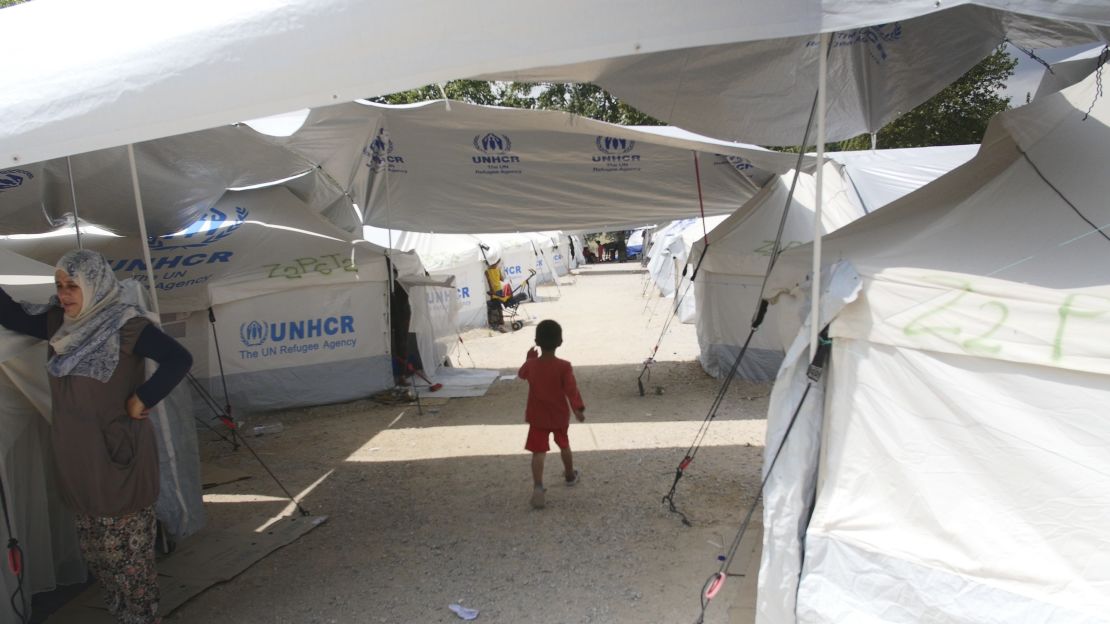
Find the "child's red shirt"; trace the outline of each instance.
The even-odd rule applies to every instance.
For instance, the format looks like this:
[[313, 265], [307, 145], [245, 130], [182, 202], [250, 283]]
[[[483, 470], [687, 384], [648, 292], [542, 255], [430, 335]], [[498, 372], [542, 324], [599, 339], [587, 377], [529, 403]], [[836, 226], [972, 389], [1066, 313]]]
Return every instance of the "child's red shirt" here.
[[529, 391], [526, 409], [526, 421], [533, 426], [549, 430], [560, 430], [569, 426], [570, 412], [568, 404], [576, 409], [584, 409], [584, 404], [579, 392], [570, 362], [558, 358], [531, 357], [519, 368], [518, 377], [529, 382]]

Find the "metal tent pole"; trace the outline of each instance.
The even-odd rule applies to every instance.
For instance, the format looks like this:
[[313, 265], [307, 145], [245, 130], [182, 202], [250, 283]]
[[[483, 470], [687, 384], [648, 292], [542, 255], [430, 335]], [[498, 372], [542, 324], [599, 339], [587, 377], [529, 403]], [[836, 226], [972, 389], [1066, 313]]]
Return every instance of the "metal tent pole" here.
[[133, 144], [128, 144], [127, 149], [133, 190], [141, 239], [141, 245], [148, 278], [148, 288], [151, 300], [152, 309], [155, 315], [160, 319], [160, 309], [156, 290], [149, 245], [149, 240], [147, 231], [139, 181], [138, 176]]
[[817, 137], [817, 160], [813, 252], [813, 277], [811, 287], [811, 301], [810, 354], [816, 354], [821, 325], [819, 317], [820, 299], [822, 224], [823, 181], [823, 168], [826, 134], [827, 55], [825, 52], [829, 47], [830, 34], [824, 32], [821, 36], [820, 53], [819, 57]]

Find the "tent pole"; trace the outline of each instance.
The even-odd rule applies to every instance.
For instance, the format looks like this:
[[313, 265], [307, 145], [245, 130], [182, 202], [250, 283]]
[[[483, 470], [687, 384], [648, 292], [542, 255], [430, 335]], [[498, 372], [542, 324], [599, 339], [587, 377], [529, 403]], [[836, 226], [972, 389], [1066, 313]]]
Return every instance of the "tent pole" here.
[[826, 98], [827, 76], [827, 55], [824, 51], [828, 50], [830, 37], [829, 33], [822, 33], [820, 42], [818, 99], [817, 136], [817, 162], [814, 225], [813, 254], [813, 273], [811, 297], [810, 355], [817, 353], [818, 337], [820, 327], [819, 310], [822, 229], [823, 168], [826, 134]]
[[147, 272], [148, 284], [152, 308], [155, 315], [160, 319], [160, 309], [156, 290], [149, 245], [149, 241], [147, 232], [135, 157], [133, 148], [133, 144], [128, 144], [127, 148], [133, 191], [137, 213], [143, 254]]
[[83, 249], [83, 246], [80, 229], [80, 221], [75, 188], [75, 183], [71, 161], [71, 159], [68, 155], [66, 158], [73, 208], [75, 230], [78, 249]]

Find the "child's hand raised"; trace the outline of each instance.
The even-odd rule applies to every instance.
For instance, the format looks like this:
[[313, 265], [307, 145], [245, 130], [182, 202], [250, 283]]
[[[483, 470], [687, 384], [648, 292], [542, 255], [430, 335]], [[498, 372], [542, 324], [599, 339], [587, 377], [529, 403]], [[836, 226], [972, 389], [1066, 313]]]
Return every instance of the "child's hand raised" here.
[[528, 352], [526, 357], [528, 358], [526, 359], [533, 359], [539, 357], [539, 353], [536, 347], [532, 347]]

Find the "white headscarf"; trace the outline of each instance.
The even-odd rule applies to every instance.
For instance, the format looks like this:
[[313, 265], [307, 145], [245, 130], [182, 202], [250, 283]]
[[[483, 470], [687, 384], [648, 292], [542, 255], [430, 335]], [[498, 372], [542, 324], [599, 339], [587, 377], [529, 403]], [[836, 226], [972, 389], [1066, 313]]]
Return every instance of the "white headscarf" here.
[[81, 289], [83, 298], [81, 310], [75, 318], [65, 316], [62, 325], [49, 341], [56, 354], [47, 363], [48, 372], [58, 378], [67, 375], [82, 375], [106, 382], [114, 372], [119, 360], [120, 338], [119, 330], [131, 318], [145, 315], [138, 297], [138, 289], [120, 284], [106, 259], [99, 253], [88, 250], [77, 250], [66, 253], [57, 263], [56, 269], [63, 272], [76, 282]]

